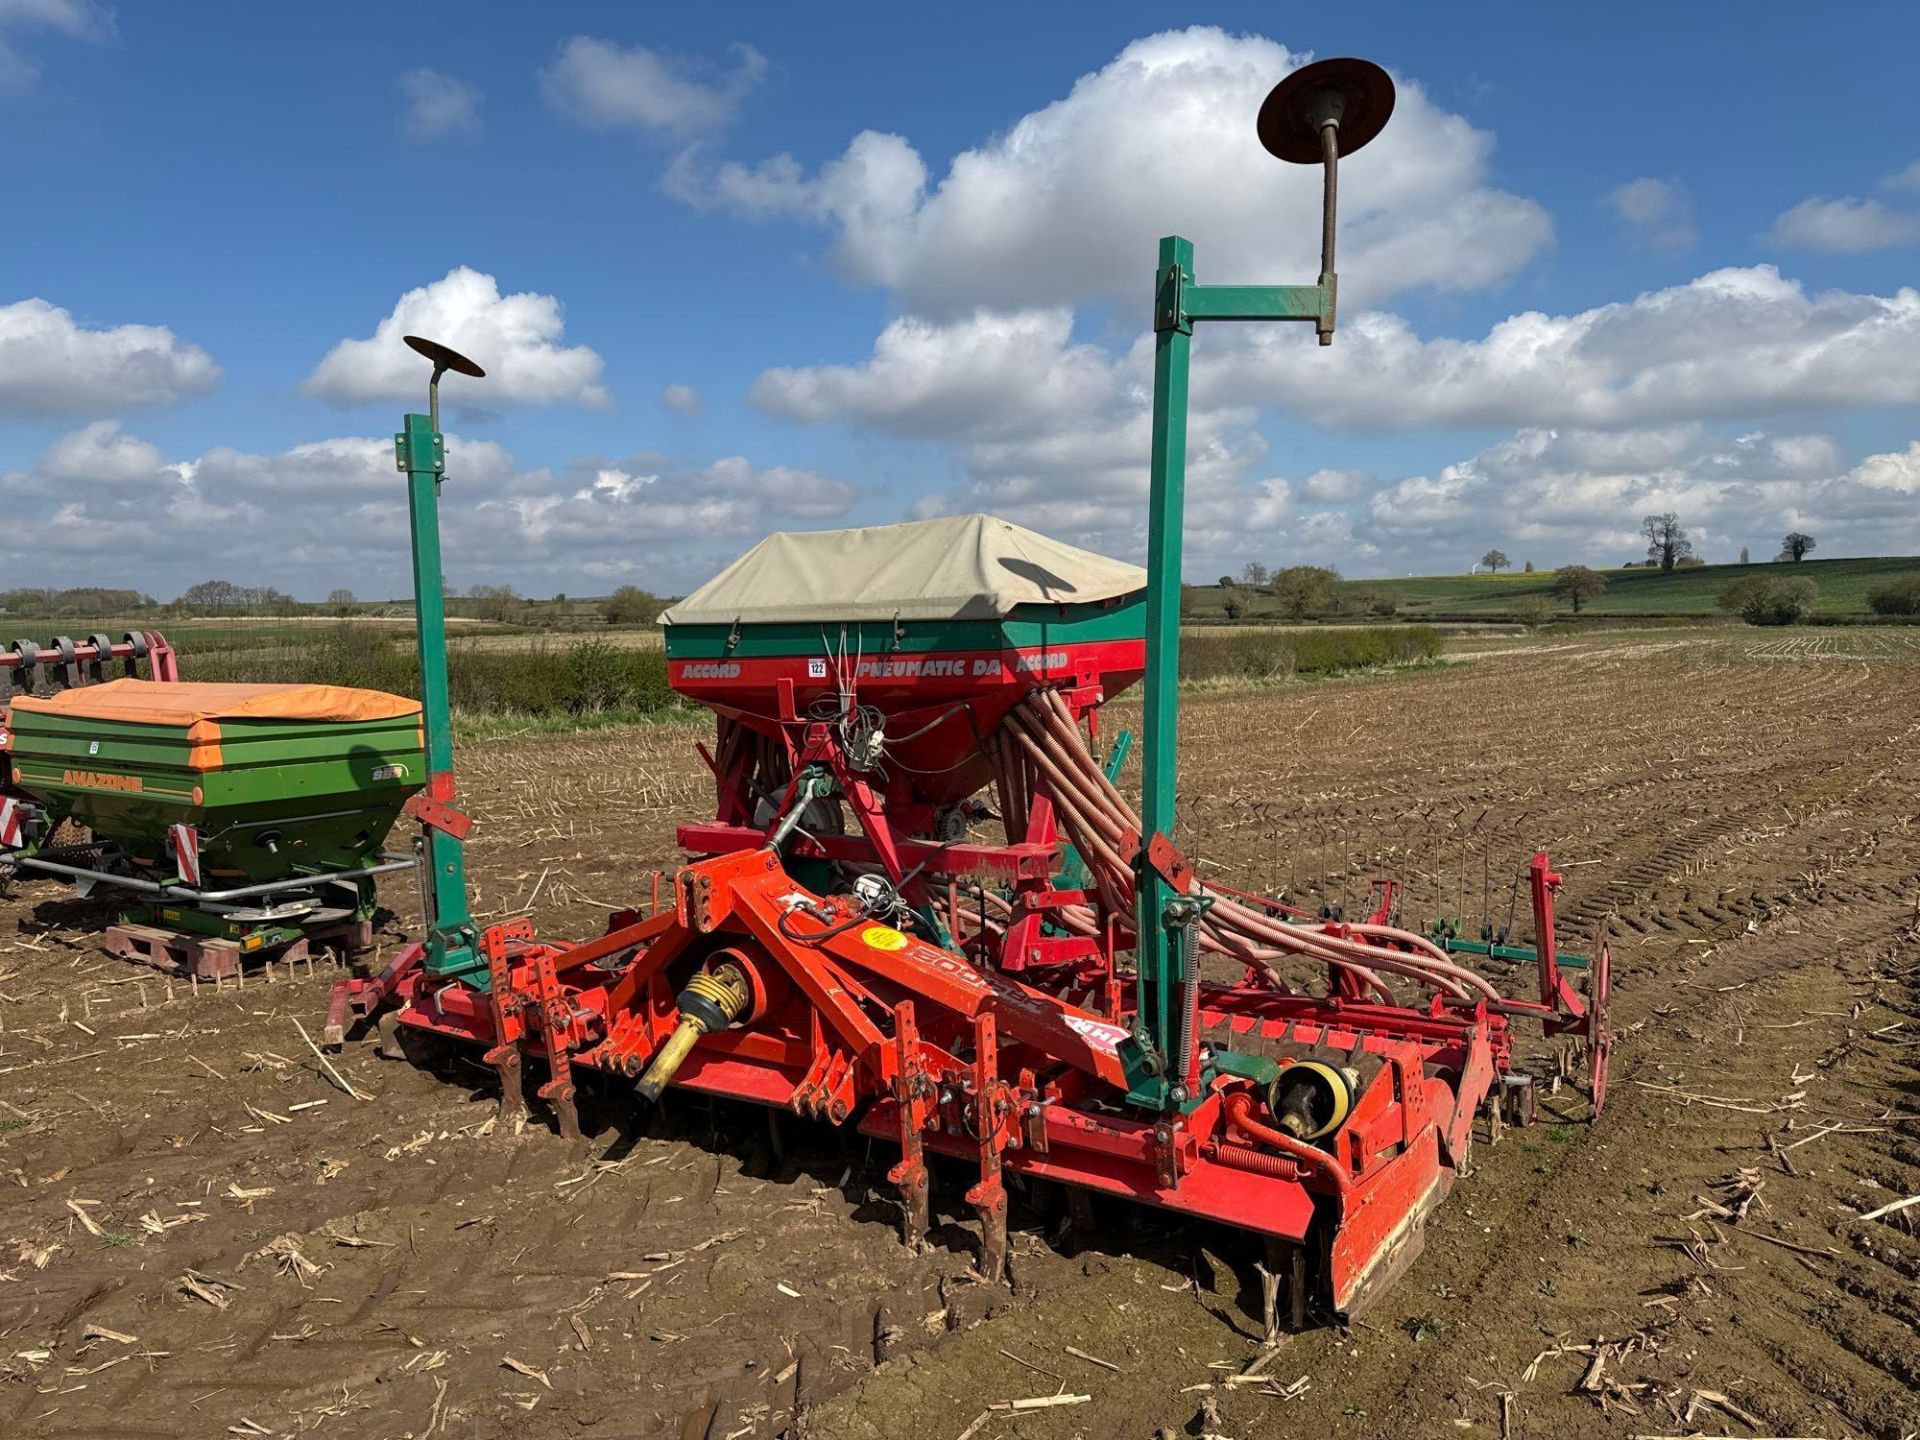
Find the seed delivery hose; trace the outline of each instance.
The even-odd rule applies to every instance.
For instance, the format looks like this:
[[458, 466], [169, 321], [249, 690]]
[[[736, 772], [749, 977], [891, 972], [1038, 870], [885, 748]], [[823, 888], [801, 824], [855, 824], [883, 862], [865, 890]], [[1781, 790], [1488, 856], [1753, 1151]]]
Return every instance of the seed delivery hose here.
[[[1088, 885], [1111, 912], [1131, 915], [1134, 905], [1134, 875], [1129, 851], [1142, 839], [1139, 816], [1092, 756], [1062, 698], [1053, 690], [1040, 689], [1010, 711], [990, 750], [998, 793], [1010, 835], [1021, 831], [1032, 797], [1051, 799], [1063, 828], [1088, 868]], [[1288, 923], [1203, 884], [1200, 890], [1214, 901], [1201, 924], [1200, 949], [1259, 969], [1284, 993], [1294, 990], [1277, 967], [1284, 961], [1310, 960], [1349, 974], [1365, 988], [1392, 1004], [1399, 999], [1382, 976], [1395, 975], [1459, 1002], [1500, 998], [1491, 984], [1416, 933], [1388, 925], [1359, 923], [1322, 930]], [[987, 895], [987, 913], [963, 891], [957, 907], [978, 929], [997, 933], [1005, 928], [1009, 908], [997, 896]], [[1051, 913], [1065, 929], [1084, 935], [1097, 934], [1098, 920], [1092, 906], [1068, 906]]]

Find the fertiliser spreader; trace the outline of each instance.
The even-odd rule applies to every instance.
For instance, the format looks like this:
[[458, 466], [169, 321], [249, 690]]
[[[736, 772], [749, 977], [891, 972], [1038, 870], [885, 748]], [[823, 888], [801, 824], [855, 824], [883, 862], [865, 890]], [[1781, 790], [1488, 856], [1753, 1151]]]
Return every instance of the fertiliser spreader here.
[[[406, 801], [425, 784], [419, 702], [378, 692], [317, 685], [230, 685], [125, 678], [8, 701], [6, 729], [12, 791], [22, 802], [0, 858], [28, 872], [70, 880], [84, 895], [97, 888], [131, 897], [131, 906], [102, 939], [112, 952], [209, 975], [230, 973], [242, 958], [321, 937], [366, 949], [378, 874], [413, 867], [412, 858], [386, 853], [385, 842]], [[86, 839], [54, 844], [65, 821], [84, 828]]]
[[[1351, 1312], [1417, 1251], [1424, 1217], [1460, 1172], [1478, 1124], [1531, 1119], [1531, 1076], [1516, 1057], [1516, 1020], [1575, 1041], [1604, 1077], [1606, 951], [1598, 948], [1583, 995], [1564, 976], [1554, 942], [1555, 873], [1544, 853], [1528, 869], [1535, 944], [1499, 947], [1533, 967], [1535, 995], [1507, 999], [1443, 942], [1399, 924], [1400, 887], [1383, 882], [1366, 918], [1321, 916], [1198, 878], [1173, 836], [1187, 349], [1196, 320], [1309, 320], [1327, 342], [1334, 326], [1331, 204], [1336, 160], [1376, 134], [1391, 107], [1392, 84], [1364, 61], [1327, 61], [1289, 76], [1261, 111], [1261, 138], [1281, 158], [1324, 161], [1329, 203], [1319, 284], [1295, 287], [1200, 286], [1186, 241], [1164, 240], [1155, 288], [1156, 377], [1147, 571], [1136, 570], [983, 516], [769, 540], [666, 614], [669, 673], [678, 691], [715, 711], [714, 814], [677, 832], [691, 858], [584, 944], [540, 942], [523, 919], [481, 930], [467, 913], [445, 723], [436, 500], [444, 466], [436, 386], [444, 370], [480, 368], [431, 341], [410, 341], [434, 361], [434, 416], [409, 415], [396, 450], [409, 479], [434, 808], [426, 810], [435, 920], [380, 976], [338, 988], [328, 1034], [393, 1003], [398, 1026], [478, 1043], [499, 1076], [503, 1108], [520, 1111], [522, 1063], [531, 1056], [562, 1133], [578, 1134], [574, 1081], [582, 1070], [656, 1100], [669, 1086], [790, 1109], [892, 1144], [906, 1238], [917, 1245], [929, 1224], [930, 1156], [961, 1167], [982, 1226], [981, 1273], [997, 1280], [1005, 1259], [1008, 1177], [1120, 1197], [1264, 1235], [1296, 1324], [1312, 1309]], [[1127, 737], [1101, 735], [1104, 701], [1144, 679], [1141, 806], [1118, 783]]]

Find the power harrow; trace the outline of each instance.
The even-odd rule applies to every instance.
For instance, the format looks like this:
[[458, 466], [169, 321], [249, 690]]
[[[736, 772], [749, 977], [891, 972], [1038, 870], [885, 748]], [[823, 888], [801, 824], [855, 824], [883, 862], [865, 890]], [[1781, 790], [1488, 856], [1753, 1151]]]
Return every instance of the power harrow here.
[[[1301, 320], [1333, 335], [1332, 203], [1337, 160], [1377, 134], [1393, 102], [1386, 74], [1361, 61], [1326, 61], [1294, 73], [1262, 108], [1261, 138], [1280, 158], [1324, 163], [1328, 204], [1319, 284], [1288, 287], [1199, 286], [1185, 240], [1163, 241], [1155, 294], [1156, 374], [1149, 564], [1144, 574], [982, 516], [769, 540], [665, 615], [671, 683], [714, 713], [714, 818], [679, 828], [687, 864], [637, 884], [645, 897], [584, 943], [542, 942], [523, 918], [481, 929], [469, 916], [446, 711], [436, 502], [446, 467], [437, 414], [441, 374], [481, 368], [435, 341], [408, 341], [434, 362], [431, 415], [409, 415], [395, 445], [409, 488], [427, 729], [428, 788], [417, 807], [431, 879], [427, 932], [379, 974], [337, 987], [327, 1033], [336, 1043], [362, 1018], [479, 1045], [499, 1078], [503, 1113], [524, 1111], [523, 1070], [565, 1135], [579, 1135], [576, 1085], [587, 1074], [653, 1101], [670, 1087], [791, 1110], [889, 1143], [907, 1243], [927, 1233], [933, 1160], [960, 1167], [981, 1228], [979, 1271], [997, 1281], [1006, 1263], [1008, 1180], [1055, 1183], [1230, 1225], [1265, 1237], [1293, 1319], [1352, 1313], [1417, 1253], [1424, 1217], [1463, 1170], [1475, 1132], [1532, 1120], [1535, 1076], [1517, 1054], [1516, 1025], [1529, 1021], [1585, 1058], [1595, 1115], [1605, 1096], [1609, 959], [1604, 937], [1581, 959], [1558, 951], [1553, 904], [1562, 881], [1543, 852], [1526, 869], [1534, 943], [1484, 946], [1401, 924], [1402, 887], [1382, 880], [1364, 919], [1317, 913], [1200, 878], [1173, 836], [1180, 556], [1188, 342], [1196, 320]], [[1143, 680], [1142, 781], [1137, 809], [1118, 782], [1130, 735], [1102, 736], [1101, 707]], [[1472, 967], [1481, 958], [1531, 969], [1531, 994], [1510, 998]]]

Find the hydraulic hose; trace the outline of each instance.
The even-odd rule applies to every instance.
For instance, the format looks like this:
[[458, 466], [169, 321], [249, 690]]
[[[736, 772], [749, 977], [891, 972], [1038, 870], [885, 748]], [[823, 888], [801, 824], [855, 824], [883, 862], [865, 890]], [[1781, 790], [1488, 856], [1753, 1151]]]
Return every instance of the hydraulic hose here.
[[[996, 753], [1006, 791], [1028, 801], [1036, 785], [1053, 800], [1063, 827], [1086, 862], [1092, 887], [1109, 908], [1121, 914], [1132, 909], [1132, 859], [1122, 852], [1139, 833], [1138, 816], [1090, 754], [1064, 701], [1054, 690], [1038, 690], [1007, 714]], [[1485, 979], [1458, 963], [1424, 937], [1389, 925], [1357, 924], [1332, 931], [1287, 924], [1224, 893], [1208, 890], [1215, 903], [1199, 927], [1198, 948], [1262, 969], [1278, 988], [1290, 989], [1274, 965], [1282, 959], [1305, 959], [1351, 973], [1362, 985], [1392, 1003], [1398, 999], [1380, 975], [1398, 975], [1464, 1004], [1477, 996], [1496, 1000], [1499, 994]], [[1084, 934], [1097, 928], [1096, 916], [1060, 912], [1063, 924]]]

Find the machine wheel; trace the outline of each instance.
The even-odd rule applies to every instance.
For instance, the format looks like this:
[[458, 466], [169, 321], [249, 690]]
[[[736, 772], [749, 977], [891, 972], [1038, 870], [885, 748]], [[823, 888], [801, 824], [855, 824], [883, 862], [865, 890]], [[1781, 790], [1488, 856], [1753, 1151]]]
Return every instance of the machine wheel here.
[[1609, 1078], [1612, 1037], [1608, 1012], [1610, 999], [1610, 953], [1603, 924], [1596, 936], [1587, 983], [1588, 1028], [1587, 1051], [1589, 1088], [1593, 1119], [1597, 1120], [1604, 1106]]

